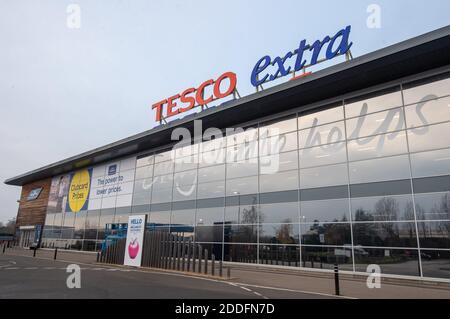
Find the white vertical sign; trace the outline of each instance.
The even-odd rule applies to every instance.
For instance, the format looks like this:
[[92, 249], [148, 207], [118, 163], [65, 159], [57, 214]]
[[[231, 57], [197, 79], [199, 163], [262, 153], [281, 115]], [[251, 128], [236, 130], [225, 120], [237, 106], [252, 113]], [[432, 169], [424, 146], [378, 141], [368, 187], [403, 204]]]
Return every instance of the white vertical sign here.
[[143, 242], [145, 230], [146, 220], [146, 215], [133, 215], [129, 216], [127, 233], [127, 238], [126, 242], [125, 251], [124, 265], [140, 267], [141, 265], [143, 246]]

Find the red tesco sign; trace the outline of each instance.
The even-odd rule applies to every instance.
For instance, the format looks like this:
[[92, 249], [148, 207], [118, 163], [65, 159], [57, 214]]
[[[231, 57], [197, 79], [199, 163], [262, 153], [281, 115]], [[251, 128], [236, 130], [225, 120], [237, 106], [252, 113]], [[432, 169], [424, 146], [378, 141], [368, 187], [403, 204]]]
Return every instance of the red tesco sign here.
[[[210, 79], [204, 82], [197, 88], [189, 88], [180, 93], [163, 100], [152, 105], [152, 109], [156, 109], [156, 121], [161, 121], [165, 107], [167, 105], [165, 119], [181, 113], [186, 112], [197, 106], [208, 104], [215, 100], [221, 99], [228, 96], [234, 92], [236, 88], [237, 80], [236, 74], [232, 72], [226, 72], [220, 76], [217, 80]], [[228, 88], [223, 93], [221, 90], [221, 84], [225, 79], [229, 80]], [[204, 97], [205, 89], [211, 85], [214, 93], [207, 97]], [[178, 106], [178, 102], [183, 103], [183, 107]]]

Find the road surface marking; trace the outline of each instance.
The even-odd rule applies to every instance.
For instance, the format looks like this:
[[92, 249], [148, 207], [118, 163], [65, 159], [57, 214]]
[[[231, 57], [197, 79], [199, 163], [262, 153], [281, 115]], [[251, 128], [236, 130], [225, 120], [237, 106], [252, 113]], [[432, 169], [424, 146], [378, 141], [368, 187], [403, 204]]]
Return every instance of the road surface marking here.
[[356, 299], [358, 298], [343, 296], [337, 296], [332, 294], [324, 293], [314, 292], [299, 290], [284, 288], [272, 287], [266, 286], [262, 286], [249, 284], [239, 283], [235, 283], [239, 286], [243, 286], [256, 288], [265, 289], [276, 290], [292, 292], [299, 293], [309, 294], [325, 296], [337, 298], [350, 299]]

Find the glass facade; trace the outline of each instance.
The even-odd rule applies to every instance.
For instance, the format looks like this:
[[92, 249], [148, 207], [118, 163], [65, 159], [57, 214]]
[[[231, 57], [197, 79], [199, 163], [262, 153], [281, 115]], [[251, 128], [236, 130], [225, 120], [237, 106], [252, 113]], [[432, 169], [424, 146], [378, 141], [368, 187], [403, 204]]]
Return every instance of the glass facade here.
[[[73, 249], [96, 250], [105, 236], [105, 224], [126, 223], [129, 214], [147, 214], [149, 226], [181, 234], [201, 244], [215, 254], [216, 259], [239, 262], [328, 269], [339, 262], [341, 269], [365, 272], [368, 264], [379, 264], [384, 274], [450, 278], [450, 90], [450, 77], [446, 75], [411, 83], [402, 83], [384, 90], [343, 100], [311, 112], [298, 113], [278, 119], [256, 123], [251, 127], [198, 144], [138, 155], [129, 166], [132, 175], [121, 182], [131, 184], [129, 193], [109, 197], [103, 194], [99, 206], [91, 210], [92, 195], [87, 209], [75, 213], [56, 211], [58, 202], [48, 211], [44, 233], [43, 245], [51, 246], [58, 241]], [[115, 201], [115, 205], [104, 205], [105, 201]], [[121, 166], [118, 173], [127, 175]], [[97, 171], [93, 168], [93, 181]]]

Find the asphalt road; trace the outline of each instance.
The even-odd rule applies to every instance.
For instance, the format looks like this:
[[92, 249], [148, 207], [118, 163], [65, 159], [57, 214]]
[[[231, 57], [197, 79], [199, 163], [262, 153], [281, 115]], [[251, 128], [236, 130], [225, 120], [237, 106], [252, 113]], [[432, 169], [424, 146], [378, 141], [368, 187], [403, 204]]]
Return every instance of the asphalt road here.
[[268, 287], [257, 287], [238, 284], [232, 281], [222, 281], [204, 278], [200, 278], [179, 274], [125, 268], [91, 264], [79, 264], [81, 271], [81, 288], [68, 288], [66, 282], [71, 273], [66, 272], [69, 262], [49, 260], [22, 256], [0, 255], [0, 299], [15, 298], [122, 298], [140, 299], [145, 298], [153, 299], [157, 298], [182, 299], [264, 299], [293, 298], [297, 299], [324, 298], [332, 298], [332, 296], [286, 290]]

